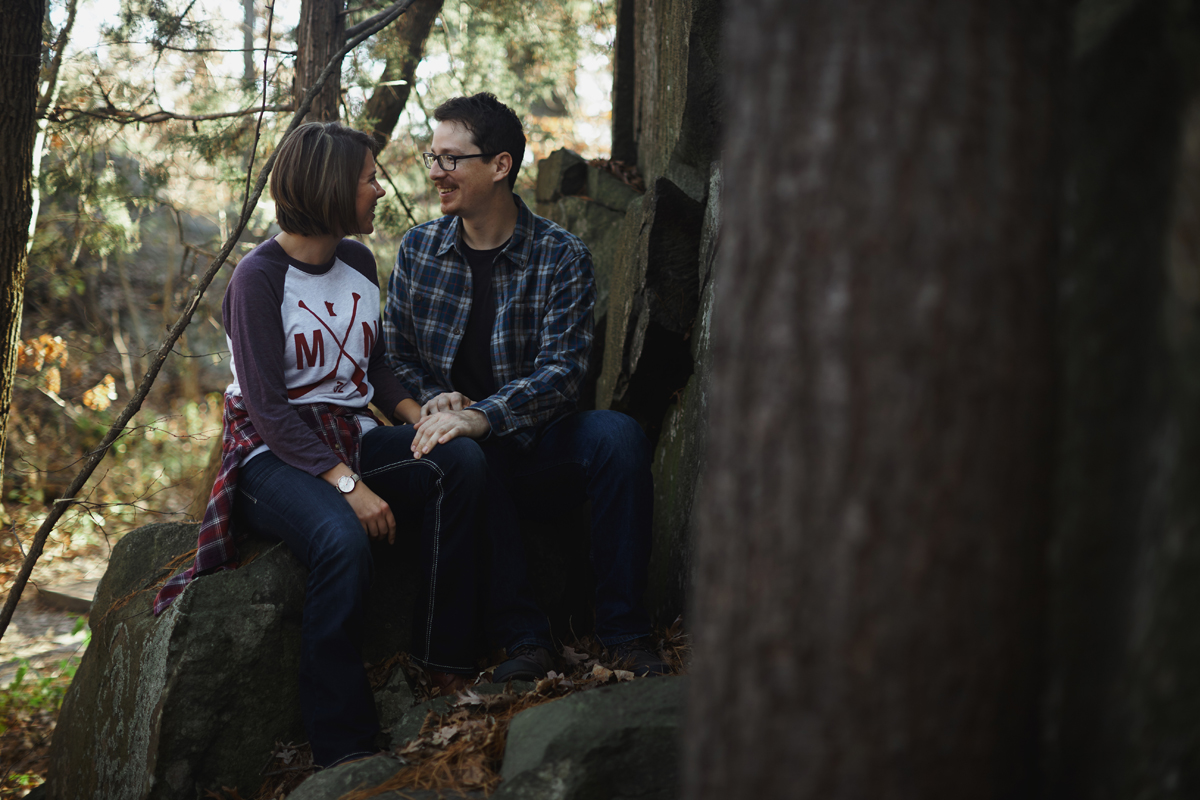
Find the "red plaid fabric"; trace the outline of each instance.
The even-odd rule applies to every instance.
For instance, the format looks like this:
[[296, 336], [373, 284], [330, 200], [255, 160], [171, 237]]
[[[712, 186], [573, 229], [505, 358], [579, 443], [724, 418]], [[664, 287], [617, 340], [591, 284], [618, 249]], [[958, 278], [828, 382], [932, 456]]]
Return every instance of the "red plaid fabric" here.
[[[211, 492], [199, 533], [196, 557], [192, 565], [174, 576], [160, 589], [154, 601], [153, 612], [157, 617], [181, 594], [195, 577], [212, 572], [236, 567], [237, 549], [231, 521], [239, 467], [243, 458], [263, 442], [250, 419], [241, 395], [225, 395], [224, 426], [221, 467]], [[300, 415], [313, 431], [355, 472], [359, 472], [359, 449], [362, 433], [360, 415], [379, 421], [367, 408], [356, 409], [319, 403], [295, 406]]]

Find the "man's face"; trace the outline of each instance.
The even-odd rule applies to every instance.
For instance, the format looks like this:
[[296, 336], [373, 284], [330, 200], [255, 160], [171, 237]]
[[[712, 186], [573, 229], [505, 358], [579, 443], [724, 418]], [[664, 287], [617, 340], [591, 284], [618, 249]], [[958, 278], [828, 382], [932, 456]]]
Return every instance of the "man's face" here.
[[[496, 173], [496, 158], [489, 164], [485, 164], [483, 159], [470, 159], [458, 161], [453, 171], [445, 171], [435, 162], [428, 175], [438, 189], [441, 210], [443, 214], [468, 217], [485, 208], [494, 188]], [[443, 121], [435, 128], [430, 151], [438, 155], [448, 154], [458, 156], [477, 154], [482, 152], [474, 142], [470, 131], [458, 121]]]
[[376, 171], [376, 165], [372, 154], [368, 151], [366, 155], [361, 173], [359, 177], [356, 199], [356, 217], [358, 224], [358, 230], [353, 233], [370, 234], [374, 229], [373, 225], [374, 213], [377, 201], [384, 196], [385, 192], [378, 182]]

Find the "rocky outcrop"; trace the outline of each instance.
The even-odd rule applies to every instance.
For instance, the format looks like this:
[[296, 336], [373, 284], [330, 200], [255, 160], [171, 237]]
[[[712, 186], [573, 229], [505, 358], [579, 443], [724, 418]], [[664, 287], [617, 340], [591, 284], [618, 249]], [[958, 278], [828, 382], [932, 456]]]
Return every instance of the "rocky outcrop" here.
[[679, 735], [687, 683], [687, 678], [664, 678], [635, 681], [585, 692], [521, 712], [510, 725], [502, 772], [502, 782], [493, 800], [604, 800], [635, 797], [662, 800], [678, 796]]
[[[492, 796], [496, 800], [603, 800], [635, 797], [665, 800], [679, 795], [679, 735], [687, 684], [685, 677], [637, 680], [585, 691], [519, 713], [509, 725], [500, 786]], [[322, 771], [307, 780], [289, 796], [290, 800], [335, 800], [353, 789], [378, 787], [404, 768], [405, 762], [392, 755], [382, 755]], [[428, 712], [449, 713], [453, 706], [441, 697], [412, 707], [390, 731], [392, 745], [397, 748], [417, 737]], [[416, 800], [436, 797], [436, 793], [405, 789], [402, 793], [388, 792], [378, 796], [384, 798], [410, 797]], [[482, 793], [447, 791], [440, 796], [451, 799], [483, 797]], [[474, 689], [481, 694], [499, 693], [505, 687], [485, 684]], [[534, 688], [532, 684], [512, 686], [518, 692]]]
[[700, 240], [698, 264], [699, 306], [688, 340], [694, 371], [677, 400], [668, 407], [659, 437], [653, 467], [655, 485], [654, 538], [646, 603], [653, 617], [664, 625], [685, 612], [687, 596], [693, 583], [693, 536], [692, 513], [697, 490], [707, 463], [708, 409], [712, 355], [710, 328], [714, 298], [713, 266], [719, 242], [720, 218], [717, 210], [720, 187], [720, 168], [714, 164]]
[[[60, 800], [100, 799], [189, 798], [221, 785], [256, 789], [262, 781], [261, 771], [276, 742], [304, 741], [297, 699], [300, 628], [306, 573], [282, 544], [250, 539], [241, 546], [242, 568], [199, 578], [157, 619], [149, 609], [159, 579], [188, 560], [180, 557], [195, 546], [197, 525], [151, 525], [127, 534], [115, 548], [92, 611], [92, 640], [65, 700], [52, 745], [48, 796]], [[407, 646], [416, 580], [377, 581], [370, 602], [367, 660], [374, 660]], [[377, 556], [377, 571], [415, 578], [399, 546]]]
[[[632, 16], [632, 47], [623, 47], [619, 32], [614, 86], [633, 85], [632, 109], [625, 111], [619, 99], [614, 105], [614, 146], [631, 140], [636, 148], [638, 167], [647, 182], [665, 176], [694, 199], [703, 203], [711, 164], [718, 152], [719, 125], [722, 113], [720, 90], [719, 51], [721, 3], [716, 0], [622, 0], [618, 9], [619, 20]], [[633, 4], [631, 16], [626, 7]]]
[[253, 566], [200, 579], [158, 620], [149, 612], [154, 585], [168, 563], [195, 545], [196, 525], [153, 525], [128, 534], [116, 547], [93, 606], [92, 640], [62, 708], [51, 751], [50, 797], [62, 799], [91, 798], [110, 800], [195, 797], [200, 789], [252, 784], [275, 742], [302, 739], [296, 705], [299, 613], [304, 580], [298, 566], [275, 547], [253, 551]]
[[704, 463], [707, 421], [708, 331], [714, 284], [712, 267], [719, 244], [719, 127], [723, 112], [720, 94], [720, 1], [711, 0], [619, 0], [614, 57], [612, 158], [636, 165], [649, 191], [626, 202], [622, 216], [607, 198], [604, 174], [570, 152], [560, 150], [539, 163], [538, 210], [582, 237], [594, 252], [600, 291], [592, 375], [583, 399], [583, 407], [609, 408], [633, 415], [655, 444], [655, 540], [648, 605], [659, 624], [668, 624], [683, 610], [691, 583], [692, 503]]

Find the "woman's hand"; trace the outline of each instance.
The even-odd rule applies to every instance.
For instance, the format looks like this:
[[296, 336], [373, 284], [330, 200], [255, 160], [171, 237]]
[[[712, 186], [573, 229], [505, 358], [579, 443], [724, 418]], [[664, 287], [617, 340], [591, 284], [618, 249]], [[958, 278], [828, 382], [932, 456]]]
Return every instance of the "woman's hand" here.
[[[356, 481], [354, 489], [349, 493], [342, 493], [342, 497], [349, 503], [361, 525], [372, 539], [387, 539], [389, 544], [394, 544], [396, 523], [388, 504], [376, 495], [361, 479]], [[341, 477], [352, 475], [351, 469], [342, 462], [321, 474], [320, 477], [335, 487]]]
[[474, 401], [459, 392], [445, 392], [434, 397], [421, 407], [421, 418], [426, 418], [436, 413], [447, 411], [460, 411], [473, 405]]
[[421, 406], [413, 399], [407, 398], [398, 403], [393, 413], [393, 418], [409, 424], [414, 424], [421, 419]]
[[376, 539], [386, 538], [389, 544], [393, 544], [395, 538], [396, 522], [388, 504], [360, 480], [353, 491], [343, 496], [351, 506], [360, 522], [371, 538]]

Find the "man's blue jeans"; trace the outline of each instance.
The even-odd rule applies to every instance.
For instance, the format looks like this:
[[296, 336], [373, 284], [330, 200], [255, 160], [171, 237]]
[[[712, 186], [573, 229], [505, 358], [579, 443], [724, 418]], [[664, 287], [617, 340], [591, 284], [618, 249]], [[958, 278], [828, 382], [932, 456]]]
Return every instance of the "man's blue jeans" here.
[[643, 601], [650, 557], [653, 498], [650, 445], [639, 425], [627, 415], [609, 411], [583, 411], [569, 414], [551, 423], [531, 452], [523, 453], [496, 436], [479, 443], [489, 465], [488, 525], [491, 543], [487, 629], [495, 644], [511, 651], [522, 644], [552, 645], [548, 621], [537, 605], [527, 578], [526, 563], [517, 517], [552, 518], [591, 500], [591, 563], [596, 576], [595, 633], [604, 645], [613, 646], [651, 633]]
[[[327, 482], [288, 465], [268, 451], [248, 461], [239, 471], [234, 524], [283, 540], [308, 571], [302, 627], [300, 678], [301, 710], [316, 764], [324, 766], [375, 750], [372, 741], [380, 728], [362, 660], [364, 602], [373, 574], [372, 546], [388, 546], [386, 542], [373, 544], [346, 500]], [[423, 577], [413, 624], [411, 656], [434, 670], [470, 674], [478, 651], [477, 633], [479, 593], [477, 555], [478, 506], [488, 469], [478, 447], [468, 440], [448, 442], [418, 461], [410, 455], [412, 427], [379, 427], [363, 437], [360, 459], [362, 480], [389, 505], [398, 522], [398, 537], [415, 526], [404, 524], [405, 519], [421, 519], [419, 556]]]

